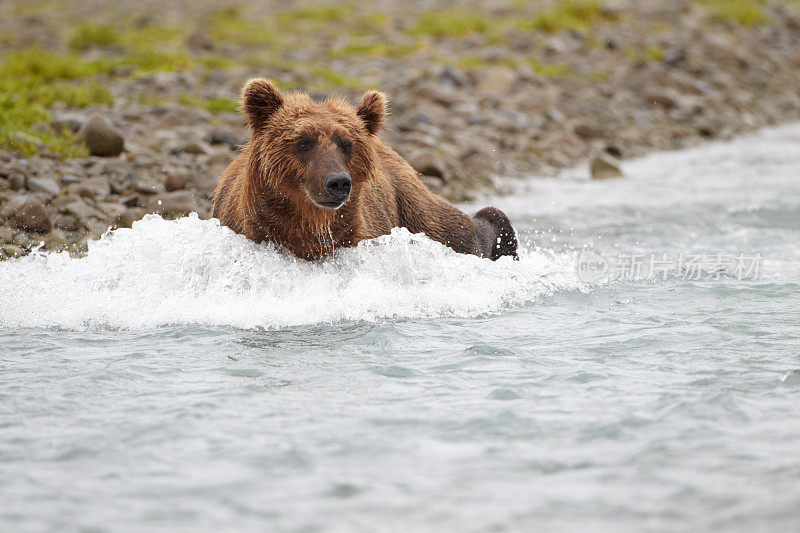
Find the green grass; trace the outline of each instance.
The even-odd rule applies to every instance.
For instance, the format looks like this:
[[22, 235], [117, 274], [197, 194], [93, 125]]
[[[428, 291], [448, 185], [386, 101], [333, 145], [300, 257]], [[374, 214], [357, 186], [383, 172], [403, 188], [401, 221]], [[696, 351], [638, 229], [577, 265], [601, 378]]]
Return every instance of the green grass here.
[[[80, 108], [92, 105], [113, 103], [114, 99], [107, 87], [100, 82], [101, 76], [111, 75], [121, 66], [133, 66], [137, 73], [162, 70], [184, 70], [198, 64], [211, 67], [227, 64], [212, 56], [196, 58], [185, 52], [167, 49], [142, 48], [119, 57], [112, 57], [99, 60], [87, 60], [74, 53], [58, 54], [37, 49], [8, 53], [0, 59], [0, 145], [31, 154], [37, 152], [39, 142], [34, 142], [33, 137], [48, 145], [50, 150], [66, 157], [80, 157], [86, 155], [85, 148], [74, 145], [71, 133], [49, 131], [36, 125], [50, 122], [52, 118], [49, 107], [58, 103], [70, 108]], [[196, 95], [186, 95], [179, 98], [178, 103], [201, 107], [213, 112], [234, 112], [238, 110], [238, 102], [224, 98], [205, 99]], [[329, 83], [354, 84], [352, 80], [323, 67], [316, 74]]]
[[28, 136], [33, 137], [49, 145], [49, 150], [67, 157], [82, 156], [86, 153], [84, 148], [74, 146], [70, 132], [55, 132], [33, 127], [40, 123], [47, 123], [52, 119], [48, 107], [58, 102], [70, 107], [77, 108], [95, 104], [108, 104], [114, 101], [108, 89], [93, 78], [109, 69], [105, 62], [83, 60], [73, 55], [59, 55], [36, 49], [26, 51], [8, 54], [0, 61], [0, 145], [16, 149], [28, 154], [35, 153], [38, 149], [37, 143], [31, 142]]
[[699, 0], [699, 5], [710, 14], [715, 19], [724, 23], [732, 23], [744, 26], [755, 26], [767, 24], [771, 22], [771, 18], [765, 9], [766, 0]]
[[94, 47], [106, 48], [111, 47], [118, 47], [123, 44], [118, 31], [109, 25], [94, 22], [90, 22], [79, 26], [69, 41], [69, 47], [74, 51], [82, 51]]
[[[525, 60], [525, 64], [537, 75], [542, 77], [553, 78], [567, 76], [574, 73], [568, 65], [561, 63], [543, 63], [536, 57], [530, 57]], [[480, 69], [491, 66], [504, 66], [515, 69], [520, 68], [521, 64], [517, 61], [513, 59], [491, 60], [487, 60], [475, 55], [468, 55], [459, 59], [458, 64], [459, 67], [471, 69]]]
[[588, 28], [595, 24], [606, 21], [612, 21], [616, 19], [601, 8], [602, 4], [596, 0], [563, 0], [551, 8], [540, 12], [527, 19], [519, 19], [516, 24], [518, 28], [526, 30], [537, 30], [551, 33], [566, 30], [579, 30]]
[[119, 59], [119, 64], [123, 66], [128, 66], [137, 70], [139, 74], [148, 72], [163, 71], [182, 71], [189, 70], [195, 65], [195, 61], [192, 55], [187, 52], [178, 50], [165, 50], [154, 48], [145, 48], [143, 49], [134, 51]]
[[56, 54], [35, 48], [28, 50], [7, 54], [3, 59], [0, 74], [3, 79], [24, 78], [34, 78], [46, 82], [59, 79], [75, 79], [87, 77], [109, 72], [110, 66], [107, 61], [88, 61], [75, 54]]
[[443, 11], [429, 11], [419, 14], [414, 23], [405, 31], [412, 35], [427, 35], [435, 37], [450, 37], [487, 32], [490, 28], [490, 24], [484, 16], [475, 13], [471, 13], [467, 10], [452, 9]]
[[258, 21], [250, 17], [239, 8], [231, 7], [214, 11], [208, 18], [206, 23], [208, 33], [211, 39], [217, 42], [242, 45], [261, 45], [276, 42], [278, 34], [263, 21]]
[[369, 38], [354, 38], [342, 47], [331, 49], [327, 52], [330, 57], [335, 58], [346, 57], [354, 55], [362, 55], [376, 57], [404, 57], [425, 49], [427, 46], [424, 41], [417, 41], [406, 43], [392, 43], [382, 42]]
[[662, 47], [658, 46], [649, 46], [645, 51], [645, 55], [651, 60], [656, 62], [660, 62], [664, 60], [665, 53]]
[[358, 79], [341, 73], [325, 65], [311, 65], [306, 68], [316, 77], [321, 81], [319, 88], [326, 90], [334, 89], [338, 87], [344, 87], [358, 89], [366, 88], [364, 83]]
[[568, 65], [561, 63], [542, 63], [537, 57], [530, 57], [527, 62], [528, 66], [532, 69], [534, 73], [542, 77], [553, 78], [566, 76], [572, 73], [572, 71]]
[[342, 22], [353, 18], [356, 11], [356, 6], [352, 4], [342, 3], [341, 4], [325, 6], [304, 6], [285, 12], [279, 13], [277, 17], [279, 22], [283, 24], [289, 23], [290, 24], [299, 21], [309, 21], [326, 23], [331, 22]]
[[204, 108], [213, 113], [228, 112], [239, 112], [239, 102], [226, 98], [207, 98], [194, 94], [185, 94], [178, 97], [178, 103], [185, 105]]
[[505, 66], [517, 69], [519, 66], [517, 61], [513, 59], [499, 59], [487, 60], [479, 56], [473, 55], [467, 55], [460, 58], [457, 64], [463, 68], [478, 69], [490, 66]]
[[599, 0], [561, 0], [549, 8], [533, 12], [526, 12], [529, 8], [526, 2], [513, 3], [515, 14], [492, 18], [464, 9], [434, 10], [420, 13], [414, 22], [406, 29], [406, 33], [413, 35], [425, 35], [438, 38], [455, 37], [477, 34], [482, 35], [491, 43], [504, 44], [507, 31], [513, 28], [526, 31], [541, 31], [551, 33], [567, 30], [585, 30], [599, 23], [615, 21], [617, 17], [605, 9]]

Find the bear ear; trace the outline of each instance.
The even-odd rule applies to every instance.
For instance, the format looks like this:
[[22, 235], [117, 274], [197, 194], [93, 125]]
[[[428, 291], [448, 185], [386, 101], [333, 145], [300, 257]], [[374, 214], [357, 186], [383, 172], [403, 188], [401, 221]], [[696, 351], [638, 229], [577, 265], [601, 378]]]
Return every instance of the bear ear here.
[[255, 78], [248, 81], [245, 85], [242, 92], [242, 108], [247, 116], [249, 125], [253, 131], [263, 128], [269, 119], [284, 103], [283, 96], [277, 87], [269, 80], [262, 78]]
[[379, 133], [382, 127], [384, 118], [386, 114], [386, 98], [383, 93], [376, 91], [368, 91], [363, 96], [357, 107], [356, 112], [359, 117], [365, 124], [368, 131], [373, 135]]

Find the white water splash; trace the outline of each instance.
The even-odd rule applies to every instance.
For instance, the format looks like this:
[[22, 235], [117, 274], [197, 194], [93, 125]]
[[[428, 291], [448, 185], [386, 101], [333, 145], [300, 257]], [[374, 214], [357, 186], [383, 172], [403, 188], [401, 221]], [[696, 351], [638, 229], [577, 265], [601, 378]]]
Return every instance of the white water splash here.
[[37, 254], [0, 263], [0, 328], [43, 327], [73, 329], [102, 328], [138, 329], [180, 324], [190, 324], [252, 328], [272, 328], [332, 322], [435, 317], [469, 317], [524, 305], [556, 290], [579, 288], [573, 260], [568, 254], [557, 256], [523, 250], [520, 262], [507, 257], [495, 262], [457, 253], [421, 235], [397, 228], [391, 235], [361, 243], [358, 247], [340, 250], [326, 261], [307, 262], [268, 246], [256, 244], [213, 221], [201, 221], [195, 215], [171, 222], [151, 214], [128, 229], [119, 229], [89, 244], [88, 256], [73, 259], [66, 253]]

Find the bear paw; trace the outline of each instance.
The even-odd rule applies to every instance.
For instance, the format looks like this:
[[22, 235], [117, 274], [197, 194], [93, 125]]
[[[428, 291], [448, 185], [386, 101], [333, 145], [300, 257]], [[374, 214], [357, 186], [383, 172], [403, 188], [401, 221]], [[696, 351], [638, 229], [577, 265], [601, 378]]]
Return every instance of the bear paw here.
[[487, 207], [479, 211], [473, 218], [475, 223], [478, 240], [480, 247], [481, 256], [496, 260], [502, 256], [511, 256], [518, 260], [517, 248], [518, 244], [515, 231], [508, 217], [499, 209], [492, 207]]

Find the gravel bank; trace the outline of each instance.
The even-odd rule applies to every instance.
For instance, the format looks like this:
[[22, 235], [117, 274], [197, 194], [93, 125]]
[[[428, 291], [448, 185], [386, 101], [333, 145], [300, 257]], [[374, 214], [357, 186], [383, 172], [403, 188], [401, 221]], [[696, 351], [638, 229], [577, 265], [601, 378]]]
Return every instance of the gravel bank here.
[[[150, 211], [173, 217], [193, 211], [208, 218], [215, 181], [248, 135], [234, 104], [243, 81], [256, 75], [274, 78], [286, 89], [303, 88], [319, 99], [334, 91], [356, 99], [365, 88], [376, 86], [388, 94], [392, 113], [385, 138], [413, 164], [433, 190], [456, 202], [481, 194], [504, 193], [501, 178], [550, 174], [561, 168], [590, 162], [596, 178], [615, 177], [615, 161], [655, 150], [679, 149], [707, 139], [725, 139], [762, 126], [800, 119], [800, 3], [793, 1], [732, 0], [728, 3], [679, 1], [535, 2], [468, 2], [456, 11], [449, 2], [375, 2], [366, 7], [354, 4], [176, 2], [54, 3], [38, 8], [13, 0], [0, 6], [1, 61], [17, 78], [0, 81], [0, 102], [13, 109], [20, 94], [42, 94], [36, 120], [6, 119], [0, 135], [0, 257], [21, 256], [44, 242], [44, 249], [82, 251], [87, 239], [98, 237], [110, 227], [127, 226]], [[46, 70], [64, 60], [65, 64], [55, 75], [35, 71], [36, 60], [44, 62]], [[54, 97], [41, 90], [48, 84], [64, 84]], [[14, 84], [20, 79], [34, 80], [27, 89]]]

